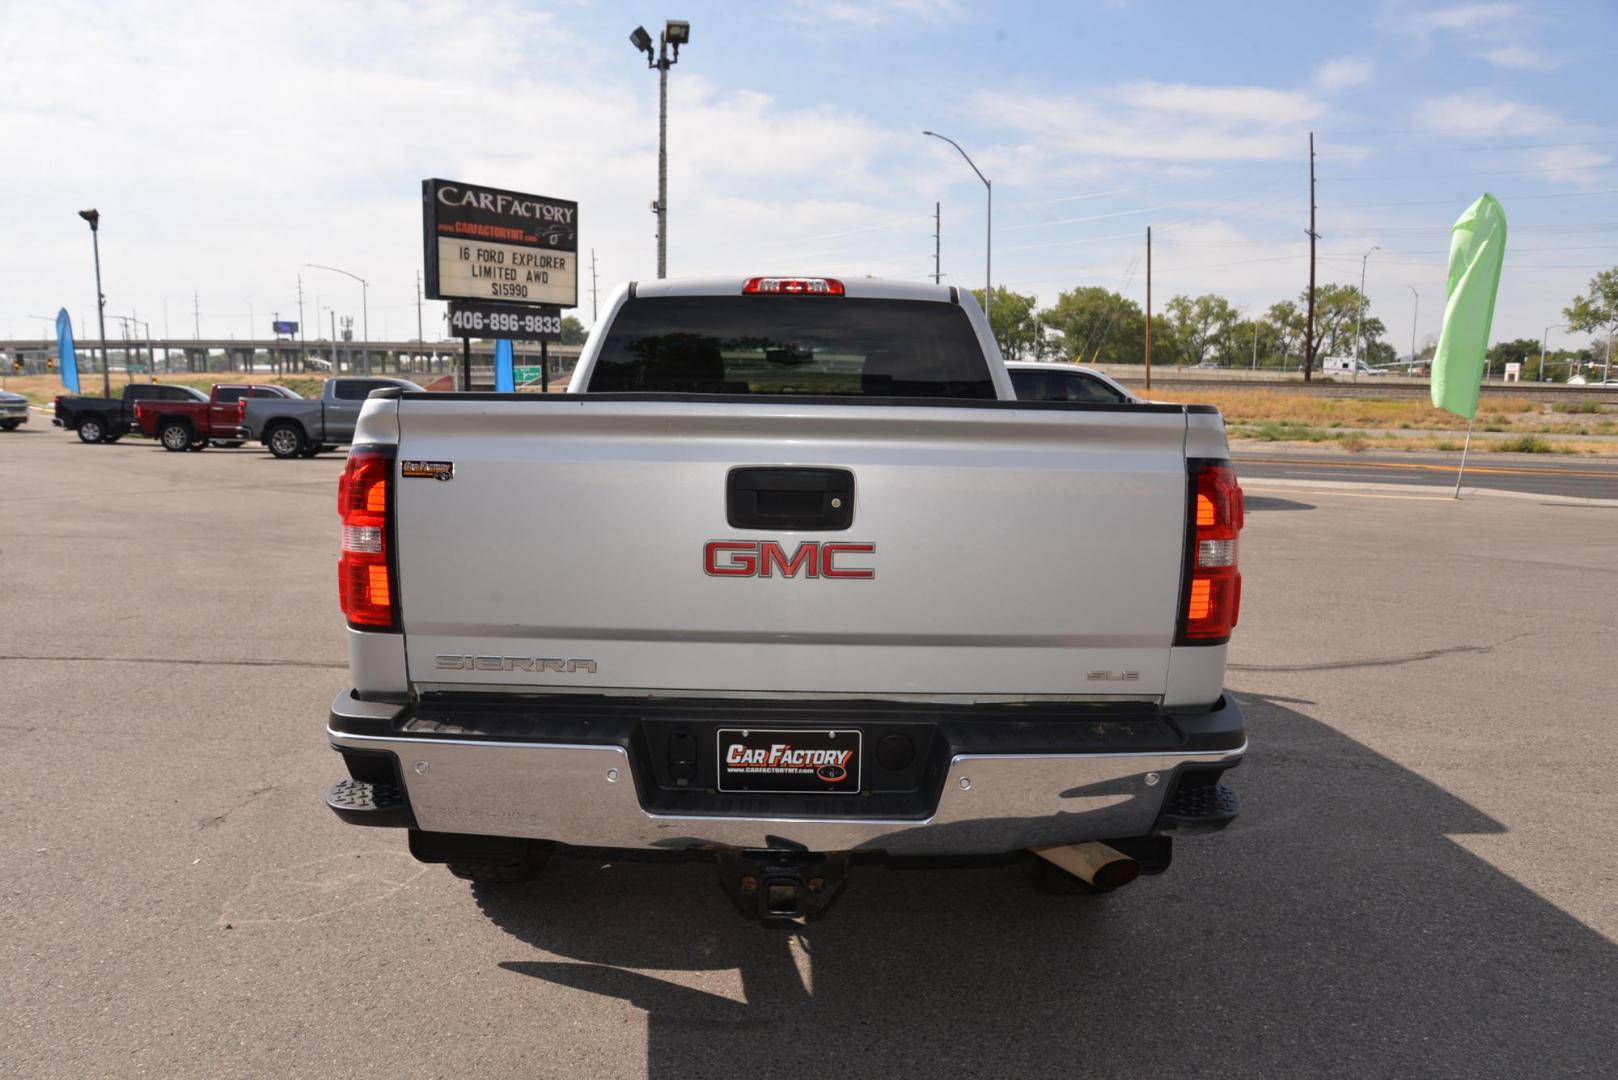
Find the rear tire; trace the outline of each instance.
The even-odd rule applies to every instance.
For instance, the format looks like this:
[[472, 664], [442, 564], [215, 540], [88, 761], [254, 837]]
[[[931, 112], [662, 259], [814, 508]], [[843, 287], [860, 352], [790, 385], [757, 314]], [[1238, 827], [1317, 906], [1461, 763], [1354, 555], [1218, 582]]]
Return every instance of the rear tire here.
[[76, 429], [77, 435], [81, 442], [88, 444], [102, 443], [107, 437], [107, 429], [104, 419], [99, 416], [92, 415], [83, 417], [79, 420]]
[[307, 444], [306, 440], [301, 430], [296, 424], [282, 423], [273, 427], [266, 433], [265, 442], [274, 457], [285, 460], [296, 458], [302, 454]]
[[9, 431], [14, 430], [23, 422], [20, 420], [5, 420], [0, 422], [0, 429]]
[[300, 452], [299, 456], [305, 458], [314, 458], [323, 451], [321, 445], [314, 443], [310, 443]]
[[171, 452], [183, 452], [192, 444], [192, 432], [189, 424], [178, 421], [171, 421], [163, 424], [158, 432], [158, 440], [165, 450]]
[[481, 861], [446, 863], [447, 868], [451, 874], [460, 879], [482, 884], [515, 884], [535, 880], [554, 854], [553, 845], [542, 843], [532, 843], [520, 861], [513, 863], [501, 863]]

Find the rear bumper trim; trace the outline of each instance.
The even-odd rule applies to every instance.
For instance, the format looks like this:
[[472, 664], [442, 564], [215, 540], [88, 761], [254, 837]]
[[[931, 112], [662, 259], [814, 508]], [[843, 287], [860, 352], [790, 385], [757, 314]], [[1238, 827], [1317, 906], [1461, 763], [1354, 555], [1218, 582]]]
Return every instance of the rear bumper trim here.
[[907, 855], [996, 854], [1030, 847], [1150, 833], [1181, 766], [1223, 767], [1239, 763], [1247, 744], [1229, 750], [1082, 754], [959, 754], [952, 757], [936, 810], [925, 818], [683, 816], [648, 812], [641, 804], [629, 752], [617, 745], [524, 742], [327, 731], [334, 748], [388, 752], [397, 756], [407, 801], [418, 827], [429, 831], [546, 839], [571, 846], [678, 850], [694, 848], [831, 852], [876, 851]]

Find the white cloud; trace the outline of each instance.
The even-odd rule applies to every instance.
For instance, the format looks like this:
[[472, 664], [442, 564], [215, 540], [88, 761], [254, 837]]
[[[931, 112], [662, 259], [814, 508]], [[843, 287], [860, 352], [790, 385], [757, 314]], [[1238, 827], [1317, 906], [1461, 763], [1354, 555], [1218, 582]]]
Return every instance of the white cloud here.
[[[166, 299], [174, 331], [189, 330], [192, 291], [200, 290], [203, 334], [247, 334], [250, 308], [264, 325], [272, 309], [295, 319], [300, 264], [322, 261], [368, 277], [372, 335], [415, 328], [414, 286], [420, 254], [419, 180], [440, 175], [580, 200], [582, 245], [600, 250], [602, 286], [652, 273], [654, 222], [648, 206], [656, 191], [657, 82], [619, 41], [580, 40], [560, 20], [511, 4], [382, 0], [374, 5], [217, 5], [203, 20], [130, 4], [87, 13], [46, 1], [7, 9], [9, 61], [0, 75], [0, 144], [36, 164], [6, 179], [4, 203], [30, 209], [9, 223], [0, 275], [0, 337], [21, 329], [21, 314], [68, 305], [81, 322], [92, 301], [78, 207], [98, 205], [109, 312], [137, 311], [160, 329]], [[670, 270], [687, 274], [747, 269], [754, 251], [805, 248], [802, 238], [893, 218], [892, 200], [931, 162], [926, 141], [907, 130], [901, 138], [865, 117], [822, 104], [792, 105], [744, 88], [718, 86], [682, 66], [670, 81]], [[315, 297], [359, 319], [358, 287], [334, 275], [302, 270], [307, 324], [316, 322]], [[75, 42], [67, 78], [49, 42]]]
[[1007, 126], [1049, 153], [1105, 159], [1185, 163], [1274, 159], [1296, 154], [1301, 126], [1323, 114], [1323, 106], [1307, 94], [1261, 87], [1204, 86], [1137, 81], [1078, 98], [1013, 91], [989, 91], [976, 96], [977, 112], [987, 121]]
[[1415, 8], [1408, 5], [1392, 5], [1377, 18], [1377, 26], [1385, 31], [1406, 36], [1423, 49], [1428, 47], [1437, 32], [1448, 32], [1475, 37], [1497, 35], [1525, 21], [1528, 13], [1521, 4], [1506, 2], [1488, 3], [1463, 3], [1437, 8]]
[[1141, 81], [1122, 85], [1108, 95], [1126, 105], [1147, 111], [1240, 124], [1276, 125], [1299, 124], [1318, 117], [1323, 110], [1320, 104], [1304, 93], [1260, 87], [1234, 87], [1163, 83]]
[[1314, 84], [1317, 89], [1328, 93], [1350, 88], [1367, 83], [1374, 73], [1374, 63], [1369, 59], [1353, 57], [1346, 57], [1331, 60], [1322, 65], [1315, 75]]
[[1613, 156], [1587, 147], [1563, 147], [1546, 149], [1535, 152], [1531, 158], [1535, 167], [1546, 170], [1546, 178], [1551, 181], [1589, 185], [1602, 180], [1604, 171], [1614, 162]]
[[808, 5], [782, 4], [775, 11], [785, 21], [811, 29], [871, 29], [899, 22], [947, 22], [962, 18], [966, 12], [958, 0], [824, 0], [820, 3]]
[[1483, 50], [1478, 55], [1496, 67], [1521, 70], [1548, 71], [1560, 66], [1558, 61], [1545, 55], [1537, 49], [1517, 43], [1513, 43]]
[[1508, 99], [1485, 91], [1460, 93], [1427, 100], [1419, 104], [1415, 113], [1418, 123], [1436, 133], [1468, 137], [1504, 135], [1516, 136], [1535, 133], [1563, 123], [1558, 114], [1538, 106]]
[[1418, 52], [1427, 52], [1440, 34], [1450, 35], [1472, 55], [1498, 67], [1519, 70], [1552, 70], [1561, 63], [1529, 42], [1542, 20], [1541, 12], [1516, 2], [1457, 3], [1437, 8], [1415, 8], [1408, 5], [1390, 6], [1378, 17], [1377, 27], [1385, 32], [1403, 38]]

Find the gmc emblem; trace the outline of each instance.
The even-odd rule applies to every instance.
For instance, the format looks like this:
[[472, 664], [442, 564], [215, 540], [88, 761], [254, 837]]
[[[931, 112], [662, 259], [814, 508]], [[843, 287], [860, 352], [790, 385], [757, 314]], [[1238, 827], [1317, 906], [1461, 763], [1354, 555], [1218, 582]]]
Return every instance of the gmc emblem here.
[[834, 579], [873, 579], [875, 568], [839, 565], [839, 561], [853, 556], [874, 554], [876, 547], [874, 543], [818, 542], [808, 541], [800, 543], [789, 558], [779, 541], [728, 541], [714, 540], [706, 543], [704, 549], [704, 569], [707, 576], [772, 578], [778, 572], [781, 577], [790, 578], [798, 577]]

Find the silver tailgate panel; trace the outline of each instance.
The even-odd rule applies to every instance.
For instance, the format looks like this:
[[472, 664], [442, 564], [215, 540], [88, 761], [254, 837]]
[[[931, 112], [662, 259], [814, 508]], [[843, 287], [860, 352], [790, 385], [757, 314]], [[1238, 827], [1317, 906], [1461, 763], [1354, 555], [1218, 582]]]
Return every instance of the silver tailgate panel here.
[[[1164, 411], [1068, 411], [623, 401], [600, 397], [585, 402], [407, 398], [399, 403], [400, 458], [454, 461], [453, 481], [399, 480], [400, 589], [410, 679], [419, 687], [504, 688], [549, 686], [775, 693], [1033, 695], [1154, 697], [1163, 693], [1178, 596], [1185, 513], [1184, 414]], [[847, 532], [791, 533], [733, 529], [726, 522], [726, 474], [737, 465], [816, 465], [849, 467], [856, 475], [855, 523]], [[702, 568], [707, 540], [774, 538], [790, 551], [803, 539], [875, 543], [873, 580], [710, 578]], [[594, 660], [597, 671], [446, 670], [434, 662], [441, 655]]]

